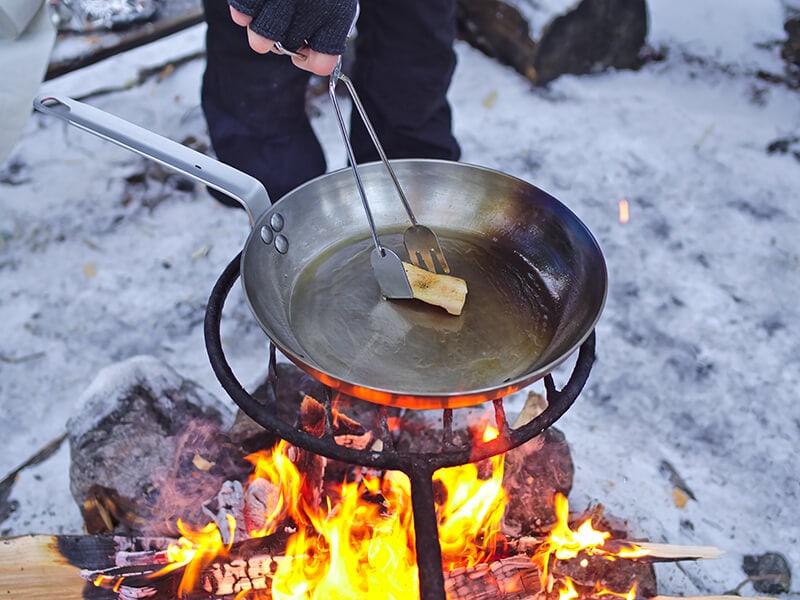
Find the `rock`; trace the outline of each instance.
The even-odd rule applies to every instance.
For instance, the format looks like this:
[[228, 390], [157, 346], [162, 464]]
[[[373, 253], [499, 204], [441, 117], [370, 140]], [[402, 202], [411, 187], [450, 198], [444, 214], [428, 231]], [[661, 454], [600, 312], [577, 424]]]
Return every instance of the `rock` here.
[[744, 571], [750, 578], [756, 591], [767, 594], [780, 594], [789, 593], [791, 589], [791, 571], [788, 562], [784, 556], [778, 553], [769, 552], [758, 556], [748, 555], [744, 556], [742, 566]]
[[787, 20], [784, 24], [784, 29], [789, 37], [783, 44], [781, 48], [781, 57], [786, 61], [792, 65], [800, 67], [800, 18], [796, 17]]
[[647, 58], [648, 49], [645, 44], [648, 27], [646, 0], [582, 0], [576, 7], [554, 19], [544, 28], [541, 39], [537, 41], [531, 39], [529, 23], [516, 8], [500, 0], [457, 0], [457, 17], [459, 36], [486, 55], [512, 67], [536, 85], [544, 85], [564, 74], [588, 74], [611, 68], [638, 68], [649, 58], [657, 59], [657, 54]]
[[611, 68], [636, 68], [641, 65], [640, 53], [645, 43], [648, 28], [646, 0], [582, 0], [574, 9], [554, 19], [544, 30], [536, 48], [533, 64], [536, 71], [535, 82], [539, 85], [545, 84], [564, 74], [588, 74]]
[[80, 399], [78, 412], [67, 423], [71, 453], [70, 482], [71, 493], [81, 508], [90, 533], [99, 533], [111, 529], [128, 533], [154, 535], [171, 535], [178, 516], [186, 522], [204, 524], [209, 520], [202, 513], [202, 504], [215, 495], [226, 478], [249, 470], [223, 434], [234, 418], [229, 407], [191, 381], [185, 379], [168, 366], [152, 357], [138, 356], [102, 370]]

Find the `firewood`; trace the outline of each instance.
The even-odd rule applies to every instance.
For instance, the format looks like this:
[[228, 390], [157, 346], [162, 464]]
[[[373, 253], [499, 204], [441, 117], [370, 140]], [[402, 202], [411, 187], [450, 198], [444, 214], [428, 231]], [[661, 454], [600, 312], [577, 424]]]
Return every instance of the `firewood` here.
[[280, 487], [263, 478], [255, 478], [248, 483], [245, 493], [244, 512], [245, 523], [247, 531], [260, 531], [264, 529], [267, 523], [267, 517], [275, 511], [280, 501]]
[[588, 74], [609, 68], [624, 69], [635, 69], [641, 66], [640, 52], [646, 41], [648, 27], [647, 18], [647, 5], [645, 0], [581, 0], [577, 5], [555, 18], [546, 25], [536, 46], [533, 63], [536, 75], [534, 84], [544, 85], [565, 74]]
[[658, 561], [674, 561], [715, 559], [720, 557], [725, 551], [712, 546], [689, 546], [665, 544], [646, 542], [628, 542], [621, 540], [613, 540], [605, 543], [604, 548], [611, 549], [617, 547], [621, 548], [627, 545], [634, 546], [646, 552], [642, 558]]
[[[449, 600], [480, 600], [533, 598], [541, 589], [539, 568], [526, 556], [504, 558], [470, 567], [452, 569], [445, 574], [445, 586]], [[304, 557], [290, 557], [265, 551], [252, 553], [259, 540], [250, 540], [250, 548], [234, 547], [227, 556], [214, 561], [204, 568], [194, 589], [183, 597], [189, 600], [196, 598], [227, 598], [248, 590], [265, 591], [271, 588], [275, 572], [296, 560], [304, 560]], [[167, 586], [173, 586], [175, 577], [181, 570], [157, 575], [163, 565], [158, 565], [150, 569], [143, 567], [135, 574], [129, 569], [114, 568], [101, 571], [84, 571], [81, 576], [88, 581], [98, 581], [104, 589], [117, 589], [123, 598], [136, 597], [137, 589], [152, 588], [164, 594]]]
[[65, 600], [82, 600], [85, 583], [79, 576], [80, 567], [71, 564], [59, 551], [59, 536], [25, 536], [0, 542], [0, 596], [15, 598], [28, 598], [32, 600], [47, 600], [57, 596]]
[[[283, 555], [290, 532], [283, 530], [264, 538], [253, 538], [237, 543], [203, 567], [194, 588], [180, 597], [184, 600], [191, 600], [195, 598], [222, 598], [231, 597], [246, 590], [268, 590], [271, 586], [274, 573], [280, 565], [303, 557], [287, 557]], [[104, 589], [118, 590], [121, 598], [137, 598], [138, 590], [149, 589], [157, 590], [159, 596], [168, 595], [171, 589], [177, 585], [185, 570], [185, 566], [166, 571], [161, 561], [148, 565], [138, 564], [138, 569], [116, 566], [100, 569], [82, 569], [79, 574], [82, 579]]]
[[465, 280], [454, 276], [431, 272], [408, 263], [402, 262], [409, 281], [414, 298], [426, 303], [443, 308], [451, 315], [460, 315], [466, 300], [467, 290], [467, 285]]
[[[182, 574], [181, 567], [169, 573], [163, 572], [165, 538], [125, 538], [118, 536], [48, 536], [44, 535], [0, 539], [0, 597], [43, 600], [55, 597], [64, 600], [81, 600], [89, 597], [85, 586], [96, 580], [105, 589], [117, 589], [121, 598], [134, 598], [147, 587], [166, 593], [174, 587]], [[284, 555], [290, 531], [282, 530], [268, 537], [250, 539], [237, 543], [202, 569], [196, 589], [187, 598], [225, 598], [248, 589], [265, 590], [270, 589], [273, 573], [284, 562], [303, 559]], [[515, 600], [534, 597], [541, 592], [539, 570], [530, 558], [545, 538], [529, 537], [511, 541], [500, 550], [508, 553], [517, 550], [520, 554], [499, 557], [473, 567], [453, 569], [444, 574], [450, 600], [500, 598]], [[648, 557], [633, 560], [609, 562], [599, 555], [587, 569], [586, 555], [567, 561], [558, 561], [551, 574], [555, 577], [571, 576], [578, 585], [593, 586], [597, 576], [609, 581], [608, 571], [594, 573], [594, 569], [627, 569], [628, 573], [616, 573], [614, 578], [622, 589], [632, 580], [640, 583], [640, 597], [654, 596], [654, 600], [672, 600], [655, 595], [654, 580], [649, 580], [642, 568], [651, 569], [652, 559], [681, 560], [718, 557], [722, 552], [715, 548], [642, 543], [635, 543], [649, 551]], [[615, 551], [634, 542], [615, 540], [608, 543]], [[703, 600], [729, 600], [725, 597], [709, 597]]]
[[535, 598], [542, 590], [540, 582], [540, 571], [526, 556], [516, 556], [468, 567], [451, 570], [445, 574], [445, 589], [449, 600], [493, 600], [500, 598], [515, 600], [526, 598]]
[[530, 38], [530, 26], [519, 10], [510, 4], [499, 0], [457, 0], [457, 18], [460, 37], [490, 57], [496, 58], [500, 62], [511, 66], [518, 72], [534, 82], [537, 73], [533, 67], [533, 59], [536, 43]]
[[[303, 486], [301, 493], [312, 506], [317, 506], [322, 499], [324, 478], [327, 461], [325, 457], [298, 447], [290, 446], [288, 452], [288, 457], [304, 476]], [[301, 429], [311, 435], [321, 438], [325, 432], [325, 409], [322, 404], [307, 394], [301, 402], [299, 421]]]
[[[713, 559], [719, 558], [725, 551], [712, 546], [689, 546], [654, 543], [643, 541], [612, 539], [596, 550], [600, 552], [617, 554], [626, 549], [637, 549], [642, 550], [642, 555], [627, 557], [631, 560], [638, 560], [646, 562], [670, 562]], [[505, 540], [497, 550], [498, 556], [526, 555], [531, 556], [546, 540], [546, 536], [524, 536], [517, 538]]]
[[[148, 553], [154, 547], [163, 547], [165, 540], [161, 538], [128, 538], [120, 536], [96, 535], [27, 535], [0, 539], [0, 598], [35, 600], [81, 600], [98, 595], [91, 595], [93, 586], [81, 578], [81, 571], [87, 569], [103, 569], [113, 566], [116, 553], [121, 553], [127, 557], [128, 553], [136, 550]], [[152, 563], [164, 562], [154, 556]]]

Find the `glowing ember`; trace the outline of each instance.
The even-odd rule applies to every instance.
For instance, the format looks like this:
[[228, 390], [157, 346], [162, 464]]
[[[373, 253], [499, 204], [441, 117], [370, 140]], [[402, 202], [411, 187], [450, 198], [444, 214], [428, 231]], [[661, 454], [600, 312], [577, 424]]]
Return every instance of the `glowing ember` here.
[[619, 201], [619, 222], [624, 224], [628, 222], [630, 217], [629, 210], [629, 203], [627, 199], [623, 199]]

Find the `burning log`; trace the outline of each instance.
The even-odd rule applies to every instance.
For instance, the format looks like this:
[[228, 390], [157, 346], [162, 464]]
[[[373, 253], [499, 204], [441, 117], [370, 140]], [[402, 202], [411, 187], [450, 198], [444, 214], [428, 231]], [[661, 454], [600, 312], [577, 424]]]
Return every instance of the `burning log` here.
[[527, 557], [520, 556], [501, 559], [488, 564], [483, 563], [473, 567], [456, 569], [447, 573], [445, 579], [445, 589], [449, 600], [469, 599], [474, 600], [491, 600], [502, 598], [514, 600], [526, 598], [536, 598], [542, 590], [538, 571]]
[[[606, 555], [621, 555], [625, 558], [645, 562], [674, 562], [690, 560], [705, 560], [719, 558], [724, 552], [718, 548], [711, 546], [689, 546], [653, 543], [644, 541], [616, 540], [609, 540], [596, 550]], [[523, 555], [532, 556], [541, 545], [546, 542], [546, 537], [524, 536], [517, 539], [506, 540], [498, 548], [496, 552], [498, 556], [510, 556]]]
[[[176, 597], [179, 581], [187, 567], [180, 564], [164, 569], [169, 560], [165, 551], [168, 539], [160, 538], [128, 538], [117, 536], [24, 536], [0, 540], [0, 596], [38, 600], [57, 596], [63, 600], [88, 598], [86, 584], [116, 591], [123, 600], [157, 594], [159, 598]], [[677, 561], [719, 557], [721, 550], [711, 547], [677, 546], [612, 539], [596, 554], [583, 552], [570, 559], [551, 562], [545, 592], [550, 592], [568, 578], [588, 599], [598, 584], [619, 594], [626, 594], [635, 583], [637, 599], [657, 597], [652, 563], [658, 560]], [[229, 598], [249, 590], [267, 592], [271, 587], [277, 570], [309, 558], [285, 556], [287, 542], [292, 532], [283, 530], [270, 536], [250, 539], [233, 545], [215, 558], [207, 560], [197, 574], [197, 584], [182, 593], [181, 598]], [[445, 583], [449, 600], [518, 599], [539, 597], [543, 590], [541, 568], [532, 558], [548, 543], [545, 537], [510, 540], [498, 550], [498, 556], [477, 565], [455, 568], [446, 572]], [[632, 548], [646, 551], [631, 560], [608, 561], [604, 552], [619, 552]], [[513, 555], [499, 556], [511, 551], [519, 552]]]

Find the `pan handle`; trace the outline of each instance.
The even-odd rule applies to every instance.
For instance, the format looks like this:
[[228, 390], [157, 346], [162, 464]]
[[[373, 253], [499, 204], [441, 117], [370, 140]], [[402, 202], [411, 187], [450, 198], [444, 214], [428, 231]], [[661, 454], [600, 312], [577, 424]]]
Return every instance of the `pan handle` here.
[[182, 173], [213, 188], [233, 197], [240, 202], [247, 213], [252, 228], [256, 221], [271, 205], [269, 195], [261, 182], [249, 175], [181, 144], [104, 111], [70, 98], [46, 95], [35, 98], [33, 105], [36, 110], [59, 118], [75, 126]]

